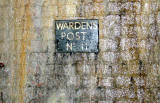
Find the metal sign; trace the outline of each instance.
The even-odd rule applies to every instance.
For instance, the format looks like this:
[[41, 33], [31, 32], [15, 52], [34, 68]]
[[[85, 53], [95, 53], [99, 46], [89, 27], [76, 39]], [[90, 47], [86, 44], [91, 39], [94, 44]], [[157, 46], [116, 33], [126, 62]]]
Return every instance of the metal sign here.
[[95, 53], [99, 51], [98, 49], [99, 37], [99, 31], [98, 20], [56, 20], [55, 23], [56, 42], [56, 51], [59, 52], [65, 53], [68, 52], [93, 52]]

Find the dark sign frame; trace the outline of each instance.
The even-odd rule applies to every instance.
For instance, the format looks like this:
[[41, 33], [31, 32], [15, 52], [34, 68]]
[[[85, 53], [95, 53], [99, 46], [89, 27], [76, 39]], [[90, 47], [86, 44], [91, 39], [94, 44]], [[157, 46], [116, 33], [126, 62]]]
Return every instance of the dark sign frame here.
[[[56, 53], [98, 53], [99, 51], [99, 20], [97, 19], [76, 19], [72, 20], [55, 20], [55, 41]], [[58, 32], [57, 28], [56, 23], [63, 22], [68, 22], [66, 23], [73, 22], [92, 22], [90, 21], [95, 21], [96, 23], [97, 29], [95, 30], [89, 30], [87, 31], [86, 29], [87, 34], [88, 32], [92, 35], [88, 36], [87, 40], [83, 41], [84, 42], [80, 41], [79, 42], [75, 40], [74, 41], [74, 42], [78, 43], [75, 45], [80, 44], [82, 44], [88, 42], [86, 43], [90, 43], [88, 47], [87, 45], [86, 48], [91, 48], [93, 49], [86, 50], [82, 50], [78, 49], [78, 48], [77, 46], [76, 50], [65, 50], [63, 49], [65, 44], [68, 40], [66, 40], [66, 39], [62, 41], [59, 36], [58, 34], [61, 33], [60, 30]], [[78, 32], [83, 31], [85, 30], [80, 29], [82, 30], [78, 30]], [[64, 32], [69, 32], [66, 30], [64, 30]], [[77, 30], [73, 31], [71, 32], [77, 32], [75, 31]], [[68, 41], [71, 42], [72, 44], [73, 40], [72, 42], [70, 41]], [[94, 33], [95, 31], [96, 33], [96, 34]], [[61, 43], [61, 44], [59, 43], [60, 41]], [[96, 36], [95, 38], [93, 37]], [[91, 45], [92, 47], [89, 46]], [[82, 38], [81, 36], [80, 38]], [[96, 47], [93, 47], [94, 46]]]

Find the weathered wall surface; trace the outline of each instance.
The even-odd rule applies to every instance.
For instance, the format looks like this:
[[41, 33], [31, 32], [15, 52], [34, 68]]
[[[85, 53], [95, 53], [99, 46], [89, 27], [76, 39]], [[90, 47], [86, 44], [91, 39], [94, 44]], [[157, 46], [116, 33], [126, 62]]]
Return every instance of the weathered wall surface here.
[[[0, 69], [0, 103], [160, 103], [160, 25], [160, 0], [0, 0], [0, 62], [4, 63], [5, 67]], [[55, 34], [54, 21], [60, 19], [99, 19], [100, 32], [99, 37], [100, 37], [99, 42], [100, 51], [98, 54], [90, 53], [55, 53]]]

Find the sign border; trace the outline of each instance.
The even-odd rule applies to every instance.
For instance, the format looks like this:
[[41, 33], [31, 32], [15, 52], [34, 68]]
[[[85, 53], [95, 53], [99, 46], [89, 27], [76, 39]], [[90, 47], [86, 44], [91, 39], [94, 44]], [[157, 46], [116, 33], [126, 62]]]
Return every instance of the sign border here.
[[[55, 43], [54, 41], [55, 45], [55, 53], [99, 53], [99, 19], [68, 19], [66, 20], [54, 20], [55, 24], [54, 22], [55, 30], [54, 32], [55, 36]], [[97, 51], [92, 52], [94, 51], [83, 51], [85, 52], [81, 51], [68, 51], [64, 52], [64, 51], [61, 52], [57, 50], [58, 47], [56, 39], [56, 21], [69, 21], [70, 20], [97, 20], [98, 22], [98, 42], [97, 47], [98, 51], [96, 52]]]

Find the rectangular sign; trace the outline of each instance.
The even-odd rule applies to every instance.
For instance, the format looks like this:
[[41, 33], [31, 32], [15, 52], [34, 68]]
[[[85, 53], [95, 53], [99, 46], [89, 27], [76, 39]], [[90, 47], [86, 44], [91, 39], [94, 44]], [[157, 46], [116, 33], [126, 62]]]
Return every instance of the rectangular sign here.
[[68, 52], [92, 52], [97, 53], [99, 48], [98, 49], [99, 37], [99, 31], [98, 20], [56, 20], [55, 22], [56, 44], [56, 51], [59, 52], [65, 53]]

